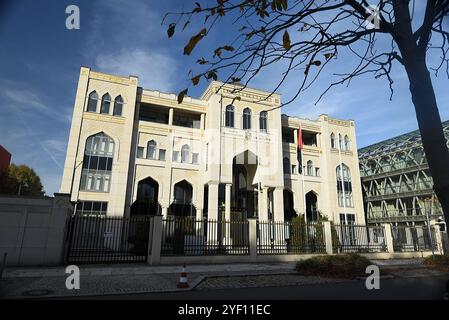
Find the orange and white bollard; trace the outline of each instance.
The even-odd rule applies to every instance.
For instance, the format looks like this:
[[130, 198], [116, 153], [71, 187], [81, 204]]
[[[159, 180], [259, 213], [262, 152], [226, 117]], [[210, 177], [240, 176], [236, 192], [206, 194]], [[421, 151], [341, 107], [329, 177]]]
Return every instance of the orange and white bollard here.
[[181, 274], [178, 285], [176, 286], [179, 288], [187, 288], [189, 287], [188, 282], [186, 268], [185, 263], [182, 268]]

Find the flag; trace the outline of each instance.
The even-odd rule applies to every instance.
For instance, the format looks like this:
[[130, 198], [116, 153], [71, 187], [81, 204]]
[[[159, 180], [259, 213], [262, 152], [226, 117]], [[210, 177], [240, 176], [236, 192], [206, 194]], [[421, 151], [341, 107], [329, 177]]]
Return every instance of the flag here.
[[299, 174], [302, 174], [302, 158], [301, 151], [303, 147], [302, 136], [302, 132], [301, 127], [299, 127], [297, 141], [297, 159], [299, 167], [298, 170]]

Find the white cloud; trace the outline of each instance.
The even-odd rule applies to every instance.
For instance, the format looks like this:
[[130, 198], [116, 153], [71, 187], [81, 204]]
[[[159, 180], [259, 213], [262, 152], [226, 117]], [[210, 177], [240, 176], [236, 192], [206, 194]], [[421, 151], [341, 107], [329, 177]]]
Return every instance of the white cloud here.
[[176, 61], [169, 56], [156, 52], [137, 48], [132, 50], [123, 49], [117, 53], [99, 54], [96, 59], [96, 66], [99, 71], [107, 72], [117, 75], [135, 75], [139, 77], [139, 85], [151, 89], [155, 89], [163, 91], [172, 91], [178, 78], [176, 74]]

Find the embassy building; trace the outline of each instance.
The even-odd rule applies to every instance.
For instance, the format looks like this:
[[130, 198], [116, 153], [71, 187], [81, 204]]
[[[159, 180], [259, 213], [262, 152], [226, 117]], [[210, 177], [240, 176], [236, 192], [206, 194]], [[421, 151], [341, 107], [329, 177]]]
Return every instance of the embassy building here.
[[69, 194], [75, 205], [75, 214], [84, 215], [131, 216], [136, 215], [190, 216], [200, 219], [245, 220], [251, 216], [263, 220], [285, 221], [303, 213], [308, 221], [318, 220], [320, 216], [339, 223], [365, 224], [363, 201], [354, 121], [335, 119], [323, 114], [314, 120], [304, 119], [280, 114], [281, 99], [279, 95], [235, 84], [225, 84], [215, 81], [211, 82], [199, 99], [184, 97], [182, 103], [178, 103], [177, 95], [141, 88], [135, 76], [124, 77], [100, 73], [81, 67], [73, 113], [62, 182], [60, 192]]

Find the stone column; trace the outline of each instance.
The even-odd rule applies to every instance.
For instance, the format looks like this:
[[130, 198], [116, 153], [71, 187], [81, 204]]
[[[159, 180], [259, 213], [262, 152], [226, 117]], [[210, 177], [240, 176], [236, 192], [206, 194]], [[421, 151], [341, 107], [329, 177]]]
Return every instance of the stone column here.
[[258, 219], [259, 217], [259, 221], [268, 221], [268, 188], [264, 186], [259, 194], [260, 196], [258, 200], [259, 214]]
[[280, 222], [284, 221], [284, 213], [283, 194], [283, 188], [279, 187], [276, 187], [273, 193], [274, 201], [274, 217], [273, 221]]
[[255, 262], [257, 259], [257, 219], [253, 218], [249, 218], [248, 220], [249, 228], [249, 249], [250, 259]]
[[218, 220], [218, 183], [216, 182], [210, 182], [208, 186], [208, 219], [211, 220]]
[[169, 110], [169, 114], [168, 125], [172, 126], [171, 125], [173, 124], [173, 112], [174, 114], [173, 108], [170, 108]]
[[[212, 182], [208, 184], [208, 216], [207, 239], [208, 244], [217, 244], [218, 242], [220, 232], [218, 218], [218, 182]], [[209, 222], [212, 220], [214, 222]]]
[[329, 254], [333, 254], [332, 232], [331, 223], [328, 221], [324, 221], [323, 224], [324, 231], [325, 243], [326, 253]]
[[230, 236], [230, 231], [231, 223], [230, 225], [231, 217], [231, 184], [226, 184], [225, 187], [225, 228], [224, 243], [228, 245], [232, 244], [232, 240]]
[[384, 229], [385, 240], [387, 248], [387, 252], [392, 253], [394, 252], [393, 241], [391, 226], [390, 224], [382, 224], [382, 226]]
[[156, 265], [160, 263], [161, 247], [162, 237], [163, 219], [163, 215], [158, 215], [153, 217], [153, 229], [150, 233], [150, 241], [148, 256], [148, 263], [152, 265]]

